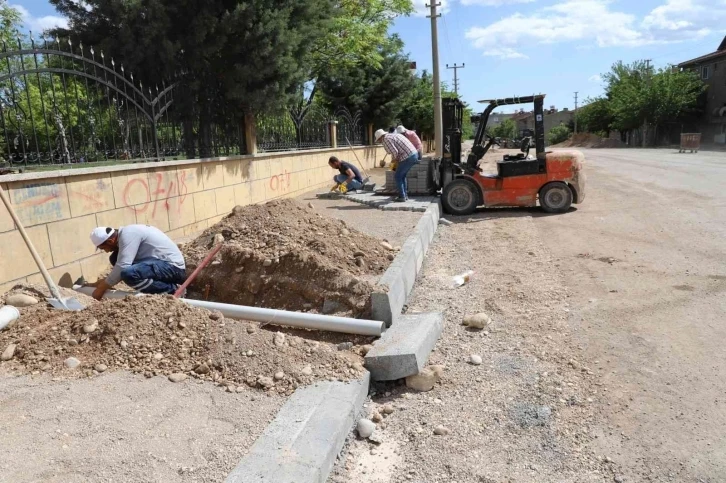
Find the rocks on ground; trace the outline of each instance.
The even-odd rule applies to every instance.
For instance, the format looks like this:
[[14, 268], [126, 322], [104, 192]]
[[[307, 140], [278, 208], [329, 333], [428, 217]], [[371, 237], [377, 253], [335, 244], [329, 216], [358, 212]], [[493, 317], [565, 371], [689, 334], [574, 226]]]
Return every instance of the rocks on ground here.
[[148, 377], [165, 375], [174, 383], [189, 378], [212, 381], [223, 387], [251, 386], [262, 390], [290, 394], [298, 387], [319, 380], [346, 380], [359, 377], [363, 372], [361, 346], [351, 344], [342, 350], [335, 343], [319, 342], [284, 333], [274, 326], [268, 330], [251, 323], [226, 319], [220, 314], [192, 307], [170, 296], [150, 296], [90, 303], [80, 312], [59, 311], [40, 304], [21, 309], [21, 316], [15, 324], [0, 332], [0, 359], [4, 368], [23, 373], [43, 372], [71, 377], [81, 377], [120, 369], [142, 374]]

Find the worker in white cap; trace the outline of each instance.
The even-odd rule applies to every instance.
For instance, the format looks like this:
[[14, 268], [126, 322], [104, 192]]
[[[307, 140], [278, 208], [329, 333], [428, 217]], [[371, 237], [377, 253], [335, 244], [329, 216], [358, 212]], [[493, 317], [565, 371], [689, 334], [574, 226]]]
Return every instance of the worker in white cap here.
[[406, 129], [402, 124], [396, 127], [396, 132], [406, 137], [412, 144], [416, 149], [418, 153], [418, 157], [419, 161], [422, 157], [423, 149], [422, 143], [419, 137], [415, 131]]
[[406, 176], [410, 169], [419, 162], [419, 158], [417, 150], [407, 138], [401, 134], [395, 133], [387, 133], [384, 129], [380, 129], [375, 132], [374, 137], [376, 143], [382, 143], [385, 150], [390, 155], [397, 166], [395, 172], [395, 180], [399, 193], [399, 197], [393, 200], [397, 202], [404, 202], [408, 200]]
[[96, 249], [111, 253], [112, 272], [105, 278], [88, 285], [95, 287], [93, 297], [99, 301], [106, 291], [122, 281], [139, 292], [153, 294], [174, 293], [186, 278], [185, 263], [183, 256], [176, 244], [165, 234], [157, 228], [145, 225], [129, 225], [118, 230], [110, 227], [95, 227], [89, 236]]

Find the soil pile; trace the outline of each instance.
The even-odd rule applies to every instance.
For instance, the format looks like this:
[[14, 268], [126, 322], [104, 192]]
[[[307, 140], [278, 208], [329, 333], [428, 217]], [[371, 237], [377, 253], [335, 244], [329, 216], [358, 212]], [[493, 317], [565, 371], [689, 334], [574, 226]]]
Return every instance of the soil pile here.
[[[347, 379], [359, 376], [363, 369], [359, 346], [348, 344], [339, 352], [337, 345], [305, 339], [280, 332], [270, 325], [268, 331], [255, 324], [225, 319], [221, 314], [192, 307], [169, 296], [148, 296], [87, 303], [86, 309], [76, 312], [54, 310], [42, 303], [21, 309], [21, 318], [10, 327], [0, 332], [0, 352], [4, 354], [2, 367], [31, 373], [44, 372], [65, 375], [91, 376], [108, 370], [123, 369], [151, 377], [155, 375], [170, 375], [179, 380], [189, 377], [214, 381], [232, 391], [242, 384], [288, 395], [298, 386], [322, 379]], [[369, 338], [349, 336], [348, 341], [367, 343]], [[15, 288], [13, 292], [23, 291], [34, 295], [33, 290]]]
[[627, 145], [618, 139], [607, 138], [603, 138], [591, 133], [579, 133], [572, 136], [567, 140], [551, 147], [571, 147], [594, 148], [616, 148], [627, 147]]
[[280, 200], [262, 204], [235, 208], [232, 213], [183, 248], [189, 271], [195, 268], [215, 244], [223, 240], [225, 245], [213, 263], [202, 271], [190, 288], [190, 297], [227, 303], [293, 310], [352, 315], [365, 315], [369, 312], [370, 297], [375, 279], [384, 272], [394, 257], [394, 250], [388, 243], [357, 231], [344, 221], [324, 217], [311, 208], [303, 206], [292, 200]]

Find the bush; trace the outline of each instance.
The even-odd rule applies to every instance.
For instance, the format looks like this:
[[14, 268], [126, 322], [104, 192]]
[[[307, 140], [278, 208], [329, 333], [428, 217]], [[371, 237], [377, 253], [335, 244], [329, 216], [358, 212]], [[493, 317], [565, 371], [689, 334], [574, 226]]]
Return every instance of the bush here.
[[549, 145], [553, 145], [558, 144], [567, 140], [570, 136], [570, 131], [568, 127], [564, 125], [560, 125], [552, 128], [549, 132], [547, 136]]

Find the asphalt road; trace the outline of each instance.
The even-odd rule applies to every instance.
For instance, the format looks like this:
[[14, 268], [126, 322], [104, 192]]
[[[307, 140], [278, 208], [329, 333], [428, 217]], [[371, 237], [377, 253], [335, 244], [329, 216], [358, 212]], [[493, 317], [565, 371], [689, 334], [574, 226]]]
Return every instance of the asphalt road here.
[[601, 424], [595, 442], [597, 452], [614, 459], [626, 481], [674, 481], [715, 482], [726, 481], [726, 266], [726, 153], [706, 152], [682, 154], [669, 150], [585, 150], [588, 184], [586, 201], [565, 215], [533, 217], [544, 244], [551, 250], [570, 290], [569, 324], [589, 363], [602, 375]]

